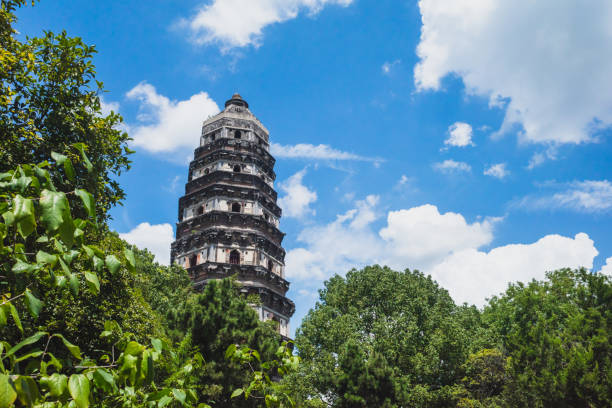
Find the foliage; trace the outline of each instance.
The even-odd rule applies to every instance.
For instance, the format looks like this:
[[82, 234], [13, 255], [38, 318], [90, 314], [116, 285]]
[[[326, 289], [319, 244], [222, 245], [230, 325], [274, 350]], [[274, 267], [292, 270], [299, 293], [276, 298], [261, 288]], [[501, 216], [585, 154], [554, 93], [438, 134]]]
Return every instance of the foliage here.
[[513, 284], [499, 297], [494, 297], [484, 311], [483, 320], [500, 339], [501, 346], [508, 357], [507, 372], [508, 377], [502, 394], [509, 407], [543, 407], [612, 406], [612, 283], [610, 277], [582, 269], [576, 270], [562, 269], [547, 274], [547, 280]]
[[[245, 346], [241, 346], [234, 344], [230, 345], [226, 351], [226, 358], [238, 363], [243, 366], [247, 366], [250, 372], [251, 378], [250, 382], [246, 388], [238, 388], [233, 391], [231, 398], [235, 398], [243, 396], [246, 401], [248, 398], [263, 400], [266, 407], [294, 407], [295, 405], [289, 394], [288, 386], [280, 382], [272, 380], [275, 376], [284, 376], [296, 371], [299, 365], [300, 358], [292, 353], [292, 344], [283, 341], [276, 352], [276, 358], [270, 361], [262, 362], [258, 351]], [[255, 368], [259, 363], [260, 369]]]
[[[3, 277], [0, 310], [0, 327], [11, 327], [13, 332], [28, 333], [22, 323], [23, 311], [27, 310], [35, 323], [45, 306], [45, 294], [50, 291], [70, 291], [74, 298], [96, 295], [100, 292], [100, 274], [103, 270], [115, 276], [124, 262], [132, 270], [135, 266], [133, 254], [127, 249], [121, 257], [106, 254], [86, 240], [84, 229], [95, 227], [95, 209], [91, 204], [93, 196], [84, 189], [75, 189], [67, 193], [57, 191], [50, 175], [54, 167], [45, 162], [40, 165], [23, 165], [14, 170], [0, 174], [0, 273]], [[147, 347], [133, 340], [133, 335], [123, 331], [116, 322], [106, 322], [101, 337], [111, 341], [111, 351], [100, 356], [97, 363], [82, 352], [80, 347], [72, 343], [62, 334], [37, 331], [14, 345], [3, 338], [0, 342], [0, 407], [10, 407], [18, 401], [25, 406], [39, 405], [88, 407], [91, 403], [97, 406], [164, 406], [176, 400], [183, 405], [194, 403], [197, 398], [194, 389], [164, 388], [158, 389], [153, 382], [154, 375], [153, 366], [163, 352], [163, 341], [151, 339], [152, 347]], [[90, 218], [81, 219], [72, 217], [68, 194], [73, 194], [81, 199]], [[60, 343], [64, 353], [56, 352]]]
[[321, 395], [334, 406], [402, 406], [408, 404], [412, 406], [428, 406], [452, 400], [450, 389], [462, 376], [462, 364], [472, 350], [473, 337], [479, 330], [470, 330], [474, 322], [473, 309], [456, 306], [446, 291], [440, 287], [430, 278], [417, 271], [396, 272], [386, 267], [372, 266], [363, 269], [349, 271], [345, 278], [336, 275], [326, 282], [315, 308], [309, 312], [297, 333], [296, 342], [300, 355], [304, 361], [303, 370], [312, 372], [292, 377], [294, 389], [309, 388], [299, 380], [305, 378], [314, 383], [315, 393], [302, 397], [309, 405]]
[[279, 337], [272, 327], [261, 323], [252, 307], [248, 304], [246, 299], [239, 294], [236, 282], [231, 279], [209, 281], [200, 293], [195, 293], [176, 309], [168, 313], [169, 323], [177, 340], [187, 337], [190, 343], [206, 360], [206, 366], [198, 372], [199, 393], [203, 401], [213, 401], [215, 407], [255, 406], [255, 402], [231, 400], [230, 395], [236, 388], [242, 388], [249, 379], [249, 375], [238, 362], [225, 360], [225, 352], [231, 344], [247, 345], [258, 350], [264, 360], [271, 360], [279, 345]]
[[[122, 119], [117, 113], [101, 116], [101, 101], [99, 95], [103, 90], [103, 84], [95, 79], [95, 70], [92, 60], [96, 47], [85, 45], [80, 38], [71, 38], [64, 32], [57, 34], [47, 32], [40, 38], [32, 38], [20, 43], [15, 37], [16, 33], [12, 25], [15, 21], [14, 9], [25, 4], [24, 0], [2, 0], [0, 12], [0, 131], [2, 146], [0, 150], [0, 172], [16, 168], [19, 164], [57, 161], [63, 168], [63, 173], [58, 171], [50, 175], [57, 190], [66, 192], [73, 187], [86, 190], [93, 194], [94, 200], [82, 204], [75, 201], [72, 208], [76, 215], [82, 218], [89, 210], [88, 205], [95, 206], [98, 221], [104, 220], [110, 207], [124, 199], [124, 192], [114, 178], [129, 168], [127, 134], [118, 129]], [[54, 158], [51, 152], [65, 152], [70, 161], [65, 160], [66, 156], [56, 154]], [[83, 163], [75, 168], [72, 163]]]

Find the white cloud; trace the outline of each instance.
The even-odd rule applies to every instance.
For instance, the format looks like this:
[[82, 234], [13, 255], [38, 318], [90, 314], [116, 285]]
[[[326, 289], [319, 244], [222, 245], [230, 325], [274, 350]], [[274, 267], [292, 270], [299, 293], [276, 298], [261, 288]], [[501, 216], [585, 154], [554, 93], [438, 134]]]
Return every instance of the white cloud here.
[[558, 150], [556, 146], [550, 146], [544, 151], [535, 153], [531, 158], [527, 167], [527, 169], [531, 170], [541, 165], [548, 160], [556, 160], [557, 156]]
[[305, 159], [328, 160], [343, 160], [366, 161], [379, 162], [383, 159], [365, 157], [333, 148], [331, 146], [324, 144], [315, 145], [302, 143], [294, 145], [281, 145], [277, 143], [271, 143], [271, 154], [277, 158], [286, 159]]
[[139, 123], [130, 125], [131, 131], [130, 135], [134, 140], [134, 145], [153, 153], [185, 151], [194, 149], [198, 144], [203, 121], [208, 117], [218, 113], [219, 109], [216, 103], [204, 92], [198, 93], [183, 101], [175, 101], [157, 93], [155, 87], [145, 82], [141, 82], [126, 94], [127, 98], [140, 101], [140, 113], [138, 117]]
[[493, 238], [493, 227], [496, 219], [488, 219], [482, 222], [475, 222], [469, 225], [462, 215], [451, 212], [440, 214], [436, 206], [428, 204], [406, 210], [392, 211], [388, 213], [387, 226], [379, 231], [380, 236], [385, 241], [387, 250], [385, 263], [395, 266], [408, 265], [420, 268], [429, 268], [437, 261], [455, 251], [470, 248], [477, 248], [489, 244]]
[[448, 131], [449, 137], [445, 140], [444, 144], [448, 146], [455, 146], [460, 147], [473, 146], [472, 137], [473, 133], [472, 126], [467, 123], [461, 122], [457, 122], [448, 127]]
[[602, 266], [602, 267], [599, 272], [601, 273], [609, 276], [612, 277], [612, 257], [610, 257], [606, 259], [606, 264]]
[[448, 290], [457, 302], [466, 302], [482, 305], [485, 299], [504, 290], [509, 282], [541, 279], [546, 271], [564, 267], [584, 266], [590, 268], [597, 253], [592, 240], [582, 232], [572, 238], [555, 235], [548, 235], [531, 244], [510, 244], [483, 251], [494, 240], [494, 228], [501, 218], [486, 218], [482, 221], [468, 222], [461, 214], [449, 212], [441, 214], [436, 206], [428, 205], [388, 212], [385, 226], [377, 232], [374, 223], [382, 215], [377, 209], [379, 197], [370, 195], [364, 200], [358, 201], [354, 208], [338, 216], [328, 224], [308, 227], [299, 234], [298, 239], [302, 246], [288, 251], [286, 258], [287, 276], [305, 287], [319, 287], [322, 281], [337, 273], [342, 275], [352, 268], [376, 263], [388, 265], [399, 270], [406, 268], [419, 269], [430, 275]]
[[392, 62], [388, 62], [388, 61], [383, 64], [381, 68], [383, 74], [388, 75], [390, 74], [393, 67], [399, 64], [400, 64], [401, 61], [399, 60], [395, 60]]
[[122, 239], [142, 249], [146, 248], [155, 255], [155, 260], [161, 264], [168, 265], [170, 260], [170, 246], [174, 239], [174, 233], [171, 225], [167, 223], [154, 225], [145, 222], [140, 224], [135, 228], [128, 232], [118, 234]]
[[435, 163], [432, 165], [434, 169], [442, 173], [448, 174], [452, 174], [462, 172], [471, 172], [471, 166], [464, 162], [460, 162], [450, 159], [441, 162]]
[[369, 227], [368, 221], [375, 218], [374, 207], [378, 201], [378, 196], [369, 196], [364, 200], [358, 201], [355, 208], [337, 216], [335, 220], [329, 224], [310, 227], [305, 228], [298, 236], [297, 240], [305, 244], [304, 247], [289, 250], [285, 258], [287, 275], [291, 279], [295, 279], [319, 286], [320, 282], [336, 273], [343, 273], [352, 268], [372, 262], [382, 249], [381, 240]]
[[522, 199], [517, 206], [534, 209], [568, 209], [581, 212], [600, 212], [612, 209], [612, 183], [607, 180], [586, 180], [562, 184], [564, 190], [549, 195], [541, 196], [528, 196]]
[[492, 106], [505, 108], [505, 117], [498, 134], [508, 133], [518, 124], [522, 129], [519, 135], [521, 141], [551, 143], [579, 143], [593, 140], [593, 133], [612, 125], [612, 93], [601, 91], [612, 88], [612, 54], [609, 47], [612, 42], [612, 2], [605, 0], [559, 2], [552, 0], [531, 1], [527, 0], [420, 0], [419, 5], [422, 17], [421, 39], [416, 51], [420, 59], [414, 70], [414, 79], [418, 90], [439, 90], [442, 78], [454, 74], [462, 78], [468, 93], [488, 97]]
[[302, 184], [302, 180], [306, 173], [306, 168], [293, 175], [284, 182], [279, 184], [280, 190], [284, 191], [285, 195], [278, 200], [278, 204], [282, 208], [284, 217], [302, 218], [307, 215], [314, 215], [316, 211], [309, 206], [317, 200], [317, 195], [315, 191], [312, 191]]
[[506, 169], [506, 164], [504, 163], [499, 163], [490, 166], [484, 170], [483, 174], [486, 175], [494, 177], [500, 179], [502, 179], [509, 175], [510, 172]]
[[511, 244], [495, 248], [487, 252], [479, 251], [475, 248], [469, 248], [455, 252], [431, 269], [430, 273], [443, 287], [447, 288], [457, 303], [467, 302], [482, 305], [485, 299], [504, 291], [509, 282], [516, 281], [527, 282], [533, 279], [541, 279], [545, 278], [545, 272], [565, 267], [575, 268], [583, 266], [592, 269], [594, 259], [598, 254], [593, 242], [586, 233], [579, 233], [573, 238], [565, 237], [558, 235], [548, 235], [531, 244]]
[[310, 15], [314, 15], [320, 12], [327, 5], [349, 6], [353, 0], [214, 0], [208, 4], [202, 6], [193, 17], [184, 22], [184, 26], [188, 29], [194, 41], [200, 44], [215, 43], [220, 44], [223, 50], [251, 45], [259, 46], [262, 40], [264, 28], [269, 25], [282, 22], [296, 18], [300, 13], [305, 11]]

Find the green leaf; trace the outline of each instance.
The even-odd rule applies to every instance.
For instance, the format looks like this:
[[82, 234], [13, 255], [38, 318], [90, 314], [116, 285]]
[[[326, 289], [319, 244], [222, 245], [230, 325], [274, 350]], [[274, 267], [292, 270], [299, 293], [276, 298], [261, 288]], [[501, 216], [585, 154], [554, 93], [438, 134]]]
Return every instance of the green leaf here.
[[165, 407], [173, 401], [173, 400], [169, 395], [168, 397], [167, 395], [160, 398], [157, 405], [158, 408], [161, 408]]
[[4, 327], [7, 323], [7, 319], [6, 310], [8, 307], [8, 305], [3, 305], [1, 306], [0, 307], [0, 328]]
[[69, 351], [76, 359], [82, 359], [79, 346], [77, 346], [69, 342], [62, 334], [56, 333], [51, 336], [53, 337], [57, 337], [61, 339], [64, 345]]
[[112, 275], [116, 274], [119, 269], [121, 265], [121, 264], [117, 258], [113, 255], [110, 255], [106, 256], [105, 261], [106, 265], [111, 273]]
[[95, 203], [93, 195], [86, 191], [87, 190], [80, 189], [76, 189], [75, 191], [76, 195], [80, 197], [90, 217], [94, 217], [95, 215]]
[[17, 394], [13, 384], [8, 375], [4, 374], [0, 374], [0, 408], [8, 408], [12, 406], [17, 397]]
[[44, 336], [49, 334], [46, 332], [38, 332], [33, 335], [25, 339], [16, 345], [11, 348], [6, 354], [5, 357], [8, 357], [12, 355], [23, 347], [37, 342], [38, 341]]
[[58, 258], [56, 255], [50, 254], [41, 250], [39, 250], [36, 255], [36, 262], [42, 264], [49, 264], [52, 268], [57, 262]]
[[57, 163], [57, 164], [61, 165], [68, 159], [67, 156], [60, 154], [56, 152], [51, 152], [51, 156]]
[[136, 265], [135, 257], [134, 256], [133, 252], [129, 249], [126, 248], [124, 251], [124, 254], [128, 263], [128, 266], [131, 271], [133, 271]]
[[172, 393], [176, 400], [180, 401], [183, 406], [185, 403], [186, 394], [183, 390], [177, 389], [176, 388], [172, 390]]
[[66, 174], [70, 181], [74, 182], [75, 180], [75, 173], [74, 168], [70, 159], [66, 159], [63, 164], [64, 169]]
[[40, 395], [37, 384], [31, 377], [27, 376], [19, 376], [14, 382], [17, 393], [19, 400], [23, 405], [28, 406], [32, 406], [36, 402]]
[[13, 304], [11, 303], [7, 304], [9, 305], [11, 316], [12, 316], [16, 326], [17, 326], [21, 333], [22, 332], [23, 334], [23, 329], [17, 310]]
[[87, 408], [89, 405], [90, 383], [86, 376], [82, 374], [74, 374], [69, 377], [68, 387], [70, 394], [75, 402], [78, 408]]
[[142, 353], [145, 349], [145, 347], [137, 342], [133, 341], [130, 341], [127, 345], [124, 351], [124, 354], [131, 355], [138, 355]]
[[11, 226], [13, 225], [15, 221], [15, 217], [13, 213], [14, 212], [7, 211], [3, 213], [2, 216], [7, 226]]
[[57, 398], [63, 395], [67, 388], [68, 376], [61, 374], [55, 373], [50, 376], [45, 376], [40, 379], [40, 385], [45, 388], [49, 390], [50, 395]]
[[21, 260], [17, 260], [17, 261], [14, 266], [13, 265], [12, 271], [17, 274], [26, 273], [30, 273], [38, 269], [39, 268], [37, 264], [31, 264], [24, 262]]
[[33, 317], [37, 317], [39, 314], [42, 308], [43, 304], [44, 303], [37, 298], [36, 298], [29, 289], [26, 289], [25, 294], [25, 302], [27, 307], [29, 311]]
[[232, 398], [238, 397], [239, 396], [243, 394], [244, 390], [242, 388], [238, 388], [232, 392], [231, 397]]
[[18, 362], [26, 360], [31, 358], [35, 358], [38, 357], [43, 354], [43, 351], [39, 350], [37, 350], [15, 359], [15, 362]]
[[14, 221], [17, 225], [18, 231], [23, 238], [26, 238], [29, 234], [33, 232], [36, 226], [34, 207], [32, 199], [25, 198], [17, 194], [14, 199], [14, 210], [13, 208]]
[[161, 352], [163, 348], [163, 343], [160, 339], [154, 338], [151, 339], [151, 343], [156, 352]]
[[85, 270], [84, 275], [88, 283], [90, 290], [95, 294], [99, 293], [100, 289], [100, 284], [97, 275], [91, 272], [86, 271]]
[[75, 274], [69, 274], [69, 286], [72, 293], [75, 298], [78, 294], [79, 290], [79, 280], [77, 275]]
[[81, 154], [83, 161], [88, 172], [89, 174], [93, 170], [93, 166], [89, 159], [88, 158], [85, 152], [85, 145], [82, 143], [76, 143], [72, 145], [81, 153]]
[[111, 373], [102, 368], [98, 368], [97, 370], [93, 372], [93, 381], [95, 386], [100, 389], [104, 390], [106, 393], [110, 393], [114, 389], [115, 385], [114, 379]]
[[97, 257], [99, 256], [94, 256], [93, 259], [93, 268], [97, 271], [99, 272], [102, 271], [104, 264], [104, 263], [101, 258]]
[[226, 350], [225, 354], [225, 358], [227, 359], [231, 358], [234, 354], [236, 350], [236, 344], [231, 344]]
[[69, 247], [72, 245], [74, 232], [75, 227], [71, 215], [68, 201], [64, 192], [54, 192], [47, 190], [43, 190], [40, 200], [40, 206], [42, 211], [41, 220], [47, 231], [51, 233], [58, 231], [63, 242]]

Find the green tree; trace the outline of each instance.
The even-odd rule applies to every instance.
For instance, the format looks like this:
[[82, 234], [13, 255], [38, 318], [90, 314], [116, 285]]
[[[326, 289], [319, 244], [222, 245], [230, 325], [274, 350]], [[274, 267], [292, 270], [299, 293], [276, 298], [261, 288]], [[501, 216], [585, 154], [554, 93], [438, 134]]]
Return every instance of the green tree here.
[[[103, 117], [101, 113], [100, 94], [103, 90], [103, 84], [95, 79], [96, 72], [92, 60], [96, 47], [87, 45], [78, 37], [71, 38], [64, 32], [57, 34], [46, 32], [39, 38], [31, 38], [22, 43], [16, 39], [13, 25], [15, 21], [14, 9], [26, 4], [26, 0], [2, 0], [0, 12], [0, 145], [0, 172], [15, 168], [20, 164], [59, 160], [52, 157], [51, 152], [66, 152], [71, 161], [60, 159], [64, 172], [57, 171], [50, 175], [57, 189], [65, 192], [71, 187], [86, 189], [93, 194], [98, 221], [108, 218], [107, 211], [124, 198], [125, 193], [114, 178], [129, 168], [127, 134], [119, 129], [121, 118], [116, 112]], [[76, 200], [72, 205], [77, 216], [84, 217], [84, 208]], [[68, 149], [76, 143], [82, 143], [79, 149]], [[82, 161], [85, 166], [71, 166]], [[91, 160], [85, 160], [84, 149]]]
[[547, 280], [512, 284], [503, 295], [492, 298], [483, 313], [483, 321], [498, 338], [508, 358], [507, 371], [508, 376], [503, 393], [505, 404], [514, 407], [595, 407], [612, 406], [612, 283], [610, 277], [582, 269], [577, 270], [561, 269], [547, 274]]
[[246, 388], [249, 375], [238, 362], [226, 360], [225, 352], [231, 344], [245, 345], [257, 349], [263, 360], [272, 360], [280, 343], [280, 338], [270, 325], [261, 323], [247, 299], [240, 295], [235, 280], [229, 279], [208, 281], [201, 294], [197, 293], [189, 297], [183, 304], [169, 314], [171, 327], [175, 330], [174, 335], [177, 340], [187, 338], [192, 346], [201, 353], [206, 362], [205, 368], [197, 373], [200, 386], [199, 392], [203, 401], [213, 401], [215, 407], [224, 407], [257, 406], [257, 401], [233, 399], [229, 398], [236, 388]]
[[[438, 286], [432, 279], [417, 271], [396, 272], [386, 267], [373, 266], [349, 271], [344, 278], [336, 275], [325, 283], [325, 288], [320, 291], [320, 300], [305, 318], [297, 333], [296, 344], [303, 362], [301, 375], [290, 377], [299, 384], [294, 386], [299, 395], [301, 377], [312, 381], [317, 394], [332, 402], [333, 406], [367, 406], [375, 401], [382, 406], [452, 406], [453, 400], [451, 389], [462, 377], [462, 365], [472, 349], [472, 344], [479, 335], [479, 330], [472, 330], [478, 319], [473, 308], [456, 306], [446, 291]], [[305, 400], [317, 400], [311, 389]]]

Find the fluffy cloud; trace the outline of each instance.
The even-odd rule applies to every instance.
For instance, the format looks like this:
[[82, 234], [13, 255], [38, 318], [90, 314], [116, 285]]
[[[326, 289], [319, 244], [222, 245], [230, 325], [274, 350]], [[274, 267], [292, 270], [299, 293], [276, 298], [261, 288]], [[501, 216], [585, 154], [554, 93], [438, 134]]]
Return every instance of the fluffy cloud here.
[[471, 166], [464, 162], [460, 162], [450, 159], [449, 159], [442, 162], [434, 163], [432, 167], [436, 170], [442, 173], [449, 174], [464, 172], [471, 172]]
[[154, 225], [145, 222], [138, 225], [137, 227], [126, 233], [120, 233], [119, 236], [126, 241], [140, 248], [146, 248], [155, 255], [155, 260], [161, 264], [168, 265], [170, 260], [170, 245], [174, 239], [174, 233], [171, 225], [167, 223]]
[[455, 251], [471, 248], [478, 248], [490, 243], [493, 238], [493, 226], [496, 219], [489, 219], [482, 222], [467, 223], [461, 214], [449, 212], [441, 215], [436, 206], [428, 204], [406, 210], [392, 211], [388, 213], [386, 227], [380, 230], [379, 234], [384, 241], [387, 252], [385, 263], [395, 266], [409, 265], [420, 268], [429, 268], [436, 262]]
[[448, 146], [452, 146], [463, 147], [471, 145], [473, 146], [472, 137], [473, 131], [472, 126], [466, 123], [462, 122], [456, 122], [448, 128], [449, 137], [445, 140], [444, 144]]
[[285, 192], [285, 196], [281, 197], [278, 201], [279, 206], [282, 208], [284, 217], [302, 218], [307, 215], [313, 214], [314, 216], [315, 212], [309, 205], [317, 200], [317, 196], [316, 192], [310, 190], [301, 183], [306, 173], [306, 169], [304, 169], [296, 173], [284, 182], [279, 184], [279, 189]]
[[201, 7], [193, 17], [184, 22], [196, 43], [204, 44], [209, 43], [219, 43], [224, 50], [251, 45], [257, 46], [261, 44], [262, 30], [270, 24], [279, 23], [296, 18], [300, 13], [305, 11], [311, 15], [315, 15], [328, 5], [349, 6], [353, 0], [213, 0], [212, 2]]
[[606, 264], [602, 266], [601, 270], [600, 268], [600, 273], [602, 273], [612, 277], [612, 257], [610, 257], [606, 259]]
[[341, 151], [324, 144], [315, 145], [302, 143], [294, 145], [281, 145], [277, 143], [271, 143], [271, 154], [277, 158], [288, 159], [304, 159], [327, 160], [343, 160], [366, 161], [379, 162], [383, 160], [381, 159], [364, 157], [348, 152]]
[[494, 177], [500, 179], [502, 179], [509, 175], [509, 171], [506, 168], [506, 164], [504, 163], [499, 163], [490, 166], [484, 170], [483, 174], [486, 175]]
[[441, 214], [436, 206], [428, 205], [388, 212], [385, 226], [377, 231], [373, 224], [384, 214], [377, 209], [379, 200], [377, 196], [369, 196], [364, 200], [356, 202], [354, 208], [338, 216], [328, 224], [308, 227], [299, 234], [298, 239], [302, 246], [288, 251], [286, 258], [287, 276], [305, 287], [315, 287], [335, 273], [342, 274], [352, 268], [376, 263], [385, 264], [397, 269], [419, 269], [429, 274], [448, 290], [457, 302], [465, 302], [482, 305], [486, 298], [503, 291], [509, 282], [544, 278], [544, 272], [562, 267], [573, 267], [584, 266], [590, 268], [597, 253], [592, 240], [585, 233], [579, 233], [573, 238], [556, 235], [547, 235], [531, 244], [511, 244], [484, 250], [494, 240], [494, 228], [501, 218], [486, 218], [480, 221], [469, 222], [460, 214], [449, 212]]
[[134, 140], [134, 145], [154, 153], [167, 152], [171, 153], [181, 150], [192, 149], [197, 146], [203, 121], [208, 117], [218, 113], [219, 109], [216, 103], [204, 92], [198, 93], [183, 101], [174, 101], [158, 93], [155, 87], [145, 82], [141, 82], [126, 94], [127, 98], [140, 101], [139, 123], [130, 125], [131, 131], [130, 135]]
[[612, 183], [607, 180], [586, 180], [558, 185], [552, 184], [553, 187], [562, 188], [562, 191], [557, 192], [550, 195], [542, 196], [529, 196], [522, 199], [517, 206], [533, 209], [568, 209], [581, 212], [600, 212], [612, 209]]
[[504, 291], [509, 282], [516, 281], [526, 282], [535, 279], [541, 279], [545, 278], [545, 272], [565, 267], [575, 268], [583, 266], [589, 268], [593, 267], [593, 260], [598, 254], [593, 242], [586, 233], [579, 233], [573, 238], [565, 237], [558, 235], [548, 235], [531, 244], [511, 244], [495, 248], [487, 252], [479, 251], [475, 248], [470, 248], [454, 252], [430, 270], [431, 275], [444, 287], [448, 289], [455, 301], [459, 303], [466, 302], [482, 305], [485, 299]]
[[518, 125], [522, 128], [520, 135], [521, 141], [556, 143], [579, 143], [593, 140], [593, 133], [612, 125], [612, 93], [601, 90], [612, 88], [612, 63], [610, 22], [612, 18], [612, 1], [596, 0], [585, 2], [569, 2], [518, 0], [509, 2], [502, 0], [420, 0], [419, 5], [422, 17], [421, 39], [416, 51], [420, 59], [414, 70], [414, 79], [418, 90], [440, 90], [442, 77], [452, 74], [461, 77], [468, 93], [489, 97], [491, 105], [505, 108], [505, 117], [498, 134], [507, 133]]

